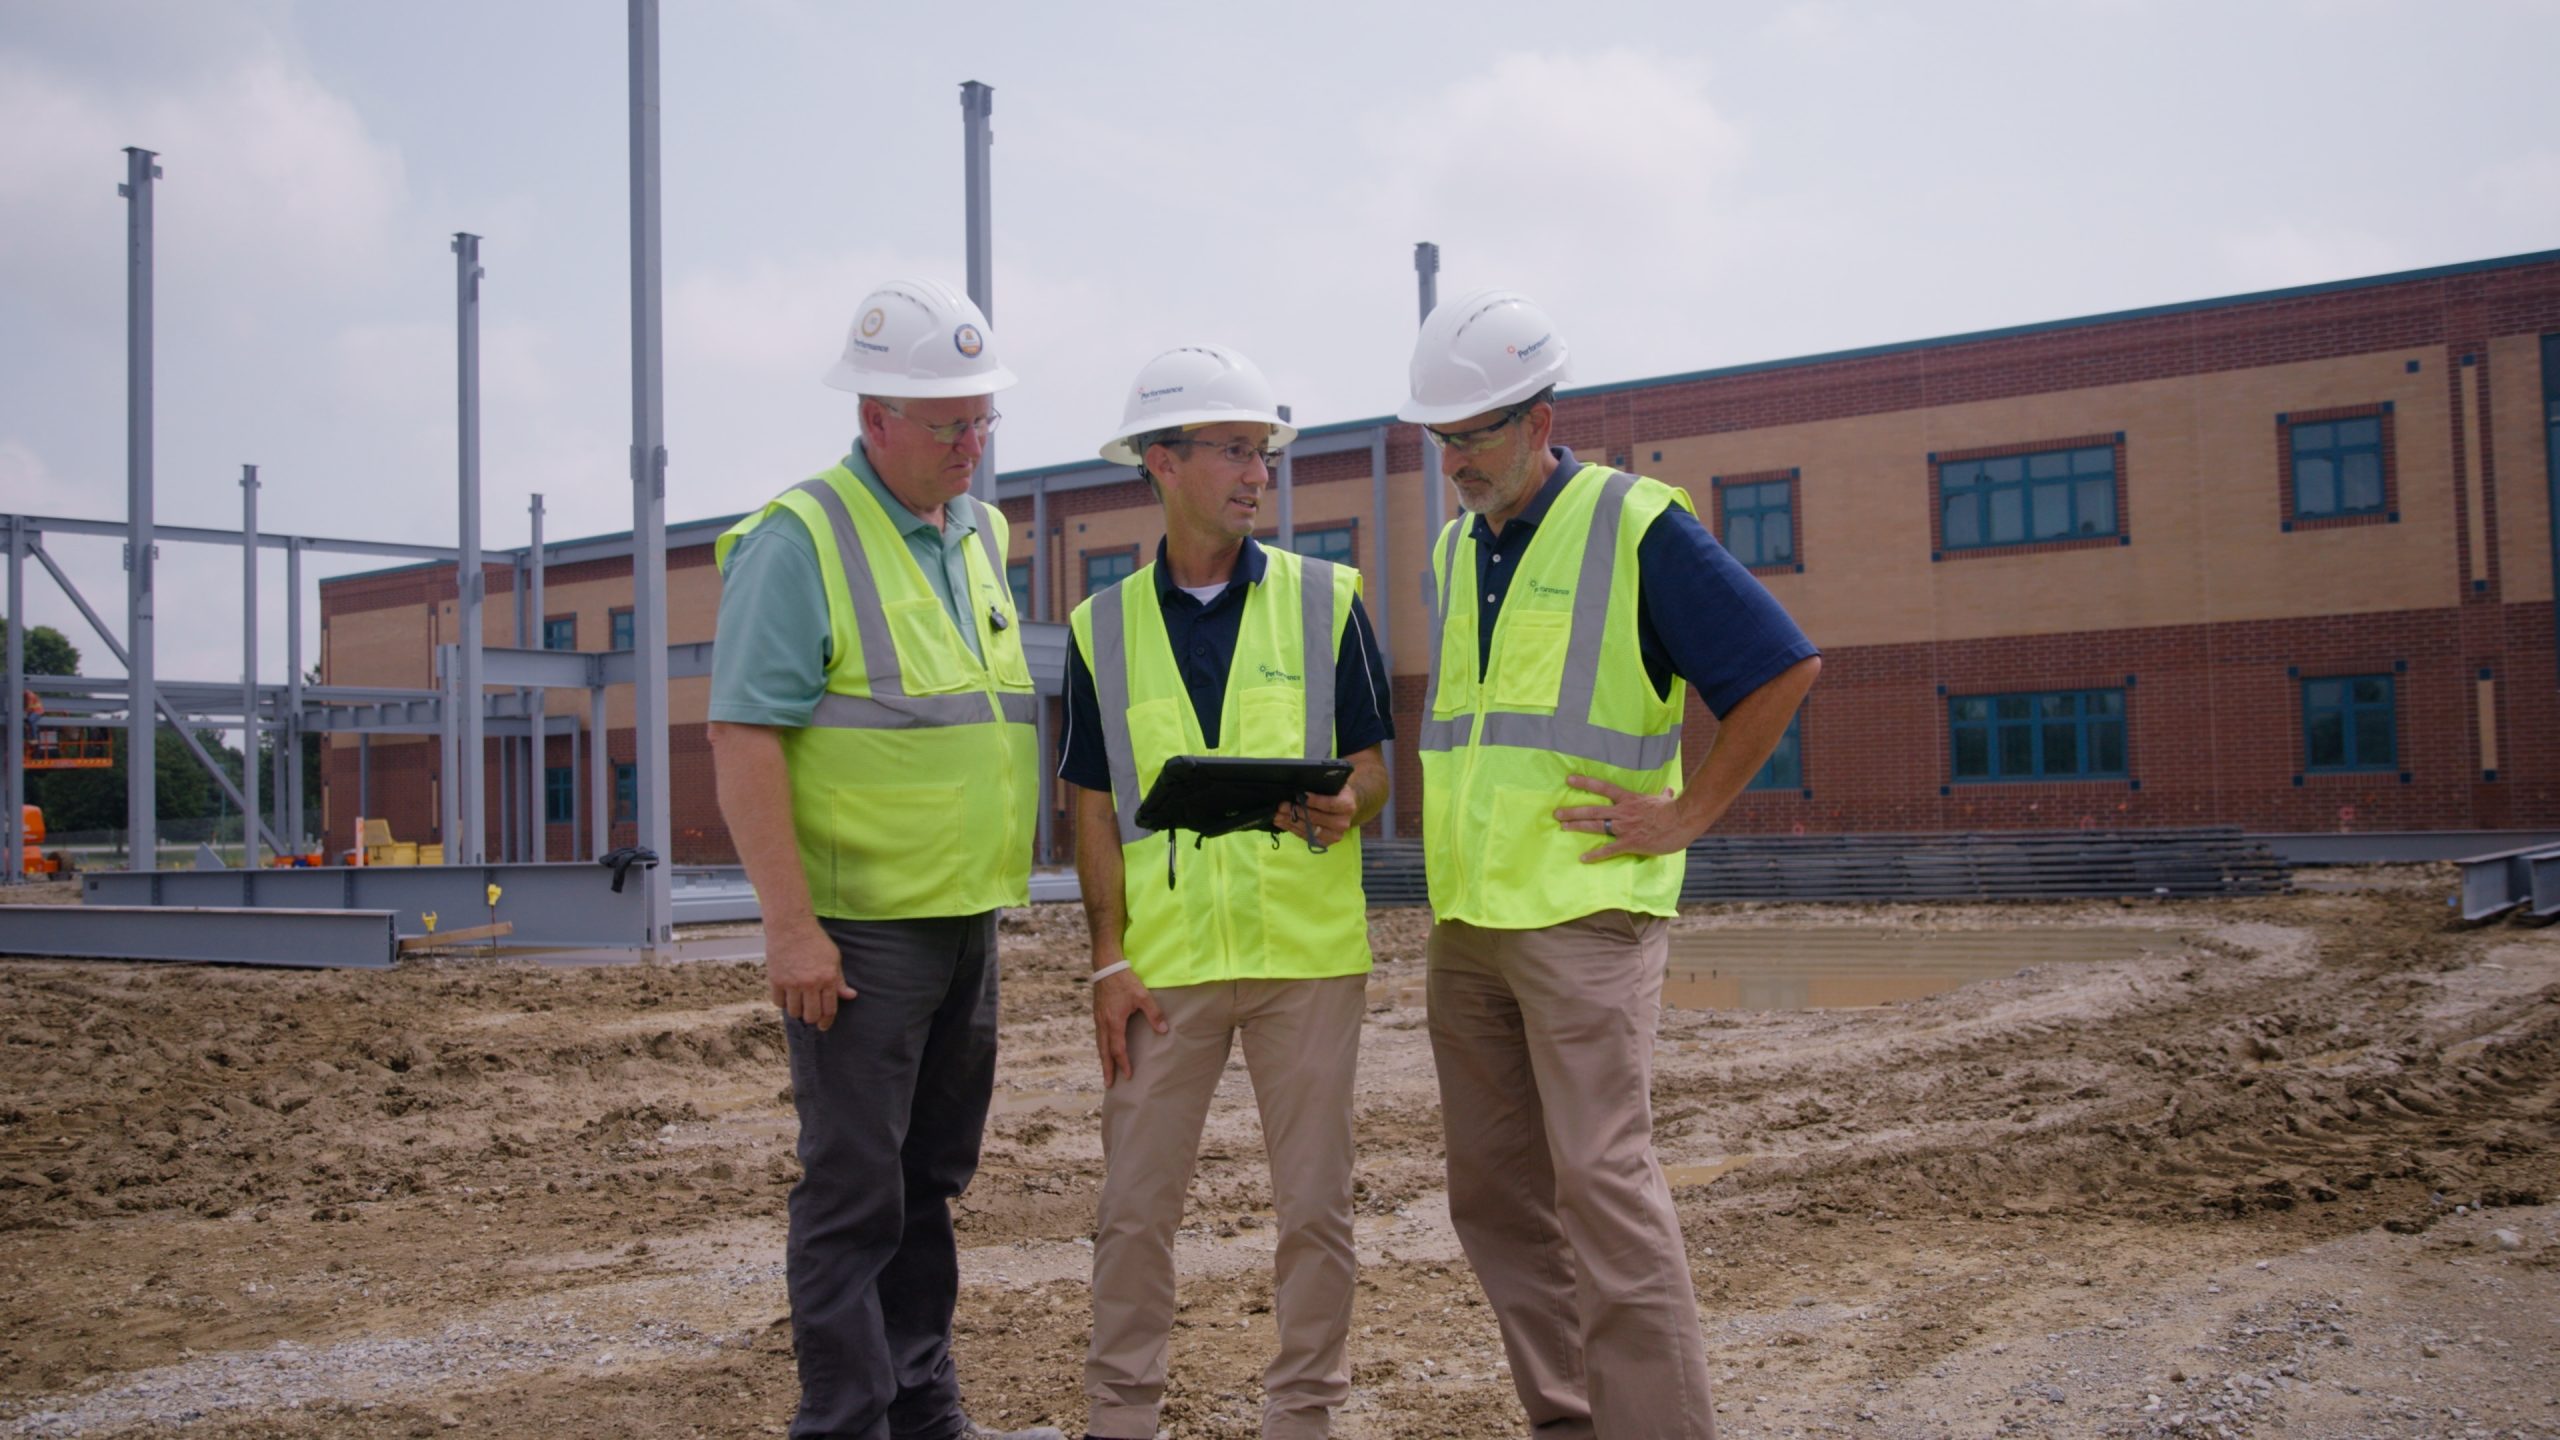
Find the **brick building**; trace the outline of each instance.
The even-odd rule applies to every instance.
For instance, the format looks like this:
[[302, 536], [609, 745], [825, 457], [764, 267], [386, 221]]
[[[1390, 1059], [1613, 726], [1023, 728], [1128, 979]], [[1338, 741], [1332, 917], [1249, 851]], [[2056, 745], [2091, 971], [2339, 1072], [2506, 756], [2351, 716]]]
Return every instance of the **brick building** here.
[[[2554, 498], [2560, 480], [2560, 251], [1571, 391], [1557, 403], [1562, 444], [1679, 485], [1826, 650], [1825, 674], [1784, 746], [1723, 823], [1727, 831], [1808, 833], [2231, 824], [2266, 832], [2470, 830], [2560, 826], [2560, 673], [2555, 673]], [[1394, 671], [1399, 732], [1416, 734], [1426, 655], [1424, 494], [1416, 429], [1373, 419], [1310, 428], [1293, 451], [1296, 544], [1363, 567]], [[1050, 618], [1145, 559], [1159, 530], [1147, 488], [1128, 469], [1087, 462], [1004, 475], [1017, 595], [1032, 614], [1034, 521], [1045, 517]], [[413, 566], [323, 584], [324, 664], [331, 684], [431, 686], [431, 647], [454, 626], [452, 570]], [[543, 643], [592, 651], [627, 644], [628, 560], [580, 558], [575, 542], [549, 547]], [[701, 724], [707, 680], [674, 682], [672, 801], [679, 859], [727, 860]], [[434, 838], [436, 743], [384, 736], [370, 745], [369, 797], [399, 835]], [[670, 527], [672, 640], [709, 639], [718, 585], [708, 545], [729, 517]], [[354, 741], [339, 738], [328, 767], [331, 844], [343, 845], [355, 805]], [[491, 566], [487, 642], [514, 643], [513, 568]], [[1419, 758], [1395, 755], [1398, 833], [1419, 826]], [[609, 757], [629, 761], [629, 694], [615, 691], [607, 712]], [[570, 742], [551, 739], [550, 786], [565, 786]], [[1692, 702], [1691, 757], [1714, 726]], [[552, 858], [571, 854], [566, 823], [551, 826]]]

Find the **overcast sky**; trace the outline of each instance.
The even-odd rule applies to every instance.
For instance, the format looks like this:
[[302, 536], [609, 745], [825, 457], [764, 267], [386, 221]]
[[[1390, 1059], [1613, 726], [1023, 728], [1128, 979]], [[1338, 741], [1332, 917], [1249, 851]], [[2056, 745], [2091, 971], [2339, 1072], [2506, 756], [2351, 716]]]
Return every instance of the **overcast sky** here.
[[[852, 400], [817, 384], [865, 290], [901, 272], [963, 280], [959, 82], [995, 86], [995, 340], [1023, 384], [1001, 398], [1006, 469], [1090, 457], [1139, 362], [1168, 344], [1215, 339], [1254, 355], [1305, 424], [1375, 416], [1397, 405], [1415, 319], [1412, 242], [1443, 245], [1443, 295], [1499, 282], [1541, 297], [1572, 344], [1576, 383], [1603, 382], [2560, 247], [2559, 2], [2059, 0], [2040, 3], [1289, 4], [895, 5], [829, 0], [666, 0], [662, 44], [670, 521], [743, 511], [834, 459], [852, 433]], [[158, 149], [158, 518], [236, 527], [241, 463], [259, 463], [266, 530], [455, 543], [452, 231], [484, 235], [484, 544], [522, 545], [529, 494], [545, 494], [552, 539], [629, 528], [625, 12], [615, 0], [288, 3], [284, 0], [0, 0], [0, 510], [117, 519], [125, 512], [121, 146]], [[238, 553], [163, 546], [160, 674], [217, 681], [238, 675]], [[62, 537], [48, 544], [119, 628], [125, 604], [116, 542]], [[68, 631], [100, 674], [114, 662], [32, 568], [28, 617]], [[283, 678], [280, 561], [265, 588], [262, 679]]]

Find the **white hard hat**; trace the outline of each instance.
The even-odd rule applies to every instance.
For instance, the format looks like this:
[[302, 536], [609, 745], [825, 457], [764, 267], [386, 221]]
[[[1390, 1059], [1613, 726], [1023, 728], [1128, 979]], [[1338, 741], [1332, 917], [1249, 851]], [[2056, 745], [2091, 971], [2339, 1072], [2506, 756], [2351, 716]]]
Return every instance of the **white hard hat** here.
[[1260, 370], [1238, 351], [1220, 345], [1193, 345], [1163, 351], [1143, 365], [1131, 389], [1120, 426], [1100, 449], [1101, 457], [1123, 465], [1143, 466], [1143, 455], [1134, 441], [1159, 431], [1228, 422], [1260, 423], [1272, 426], [1271, 446], [1286, 446], [1298, 432], [1279, 417], [1272, 388]]
[[1014, 385], [1017, 378], [996, 360], [989, 324], [980, 310], [965, 294], [932, 280], [894, 280], [884, 284], [865, 297], [849, 329], [843, 356], [823, 377], [824, 384], [840, 390], [883, 397], [926, 399], [987, 395]]
[[1397, 413], [1400, 420], [1426, 425], [1445, 424], [1512, 405], [1564, 380], [1567, 372], [1567, 346], [1542, 308], [1517, 291], [1488, 288], [1436, 307], [1423, 323], [1410, 366], [1410, 399]]

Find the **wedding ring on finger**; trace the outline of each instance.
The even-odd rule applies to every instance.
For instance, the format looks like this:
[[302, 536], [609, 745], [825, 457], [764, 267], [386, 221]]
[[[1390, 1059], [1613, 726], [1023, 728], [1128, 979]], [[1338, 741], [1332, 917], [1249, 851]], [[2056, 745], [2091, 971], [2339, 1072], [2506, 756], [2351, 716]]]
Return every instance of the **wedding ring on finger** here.
[[1602, 823], [1605, 837], [1615, 839], [1614, 817], [1604, 817]]

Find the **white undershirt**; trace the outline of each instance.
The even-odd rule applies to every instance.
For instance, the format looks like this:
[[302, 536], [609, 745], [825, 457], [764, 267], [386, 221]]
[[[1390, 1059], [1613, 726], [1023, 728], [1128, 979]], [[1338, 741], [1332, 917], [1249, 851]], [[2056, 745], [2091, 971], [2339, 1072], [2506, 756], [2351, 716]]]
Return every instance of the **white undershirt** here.
[[1204, 607], [1215, 601], [1229, 585], [1231, 581], [1222, 581], [1217, 583], [1201, 587], [1183, 586], [1176, 587], [1193, 598]]

